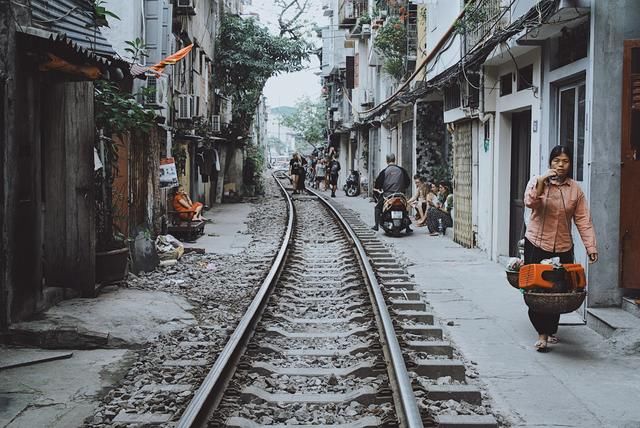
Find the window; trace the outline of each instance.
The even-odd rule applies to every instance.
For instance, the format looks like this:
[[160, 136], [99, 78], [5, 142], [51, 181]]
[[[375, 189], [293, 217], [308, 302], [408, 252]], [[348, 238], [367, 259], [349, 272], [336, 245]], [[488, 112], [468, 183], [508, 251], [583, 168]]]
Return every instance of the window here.
[[560, 88], [558, 102], [559, 122], [559, 139], [558, 144], [566, 146], [570, 148], [573, 154], [572, 165], [572, 178], [578, 181], [584, 181], [585, 119], [585, 83], [581, 82], [574, 85]]
[[457, 108], [461, 106], [461, 96], [459, 84], [455, 83], [455, 84], [445, 87], [444, 92], [444, 107], [445, 111], [448, 111]]
[[518, 78], [517, 87], [518, 91], [524, 90], [533, 87], [533, 65], [529, 65], [518, 70]]
[[503, 96], [508, 95], [512, 93], [512, 73], [507, 74], [500, 77], [500, 96]]

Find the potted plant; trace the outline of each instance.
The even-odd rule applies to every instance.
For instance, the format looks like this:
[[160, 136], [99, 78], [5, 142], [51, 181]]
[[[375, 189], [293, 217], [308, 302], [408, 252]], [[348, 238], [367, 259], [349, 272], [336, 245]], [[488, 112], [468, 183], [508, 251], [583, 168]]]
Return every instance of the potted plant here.
[[507, 265], [505, 270], [508, 282], [513, 288], [519, 289], [519, 272], [524, 263], [522, 258], [513, 257], [509, 261]]
[[371, 17], [366, 13], [365, 13], [360, 16], [358, 22], [361, 28], [361, 32], [364, 33], [370, 33], [371, 29]]

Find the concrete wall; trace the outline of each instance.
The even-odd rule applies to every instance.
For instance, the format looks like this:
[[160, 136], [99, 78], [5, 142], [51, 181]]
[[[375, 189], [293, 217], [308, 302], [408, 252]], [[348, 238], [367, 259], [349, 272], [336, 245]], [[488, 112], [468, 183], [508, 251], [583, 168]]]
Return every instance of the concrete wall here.
[[[448, 0], [443, 1], [441, 0], [427, 6], [427, 34], [426, 45], [427, 54], [431, 53], [433, 49], [450, 27], [461, 11], [461, 2]], [[450, 48], [441, 55], [437, 62], [431, 62], [429, 68], [433, 67], [431, 71], [427, 74], [428, 78], [433, 78], [451, 66], [455, 65], [460, 60], [461, 50], [461, 39], [459, 35], [456, 35], [452, 43]]]
[[593, 221], [596, 228], [600, 261], [589, 269], [589, 281], [590, 285], [589, 307], [619, 305], [621, 301], [621, 291], [618, 287], [619, 253], [619, 232], [620, 166], [622, 74], [623, 58], [623, 40], [640, 38], [640, 2], [633, 0], [610, 0], [608, 1], [594, 1], [592, 5], [591, 42], [590, 53], [593, 59], [589, 69], [591, 77], [587, 83], [591, 88], [593, 102], [587, 120], [592, 140], [590, 178], [590, 200], [596, 202], [591, 204]]
[[126, 45], [125, 41], [131, 41], [137, 38], [144, 38], [144, 16], [142, 4], [143, 0], [135, 1], [106, 0], [105, 5], [106, 9], [111, 11], [120, 17], [120, 21], [113, 18], [109, 18], [109, 27], [101, 27], [101, 31], [106, 39], [110, 42], [115, 51], [122, 57], [127, 59], [131, 59], [131, 54], [125, 51]]

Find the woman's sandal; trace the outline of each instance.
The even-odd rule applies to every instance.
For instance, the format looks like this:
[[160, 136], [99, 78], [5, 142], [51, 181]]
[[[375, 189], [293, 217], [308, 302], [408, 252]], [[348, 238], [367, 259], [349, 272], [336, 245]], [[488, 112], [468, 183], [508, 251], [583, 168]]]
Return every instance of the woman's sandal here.
[[539, 340], [535, 343], [534, 347], [535, 346], [537, 352], [545, 353], [550, 351], [550, 350], [547, 345], [548, 342], [540, 340]]
[[555, 344], [559, 343], [559, 340], [557, 336], [553, 335], [549, 335], [548, 340], [547, 338], [547, 343], [550, 344]]

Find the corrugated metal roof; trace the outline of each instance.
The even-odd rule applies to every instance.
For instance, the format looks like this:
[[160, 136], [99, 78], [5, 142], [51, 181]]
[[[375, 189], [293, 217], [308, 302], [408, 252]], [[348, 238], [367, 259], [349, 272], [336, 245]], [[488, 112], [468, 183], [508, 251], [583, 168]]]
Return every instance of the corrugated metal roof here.
[[84, 0], [31, 0], [32, 17], [33, 25], [50, 31], [59, 35], [57, 40], [63, 40], [77, 51], [89, 56], [93, 54], [101, 56], [117, 57], [116, 53], [109, 42], [105, 38], [98, 27], [94, 26], [92, 1]]

